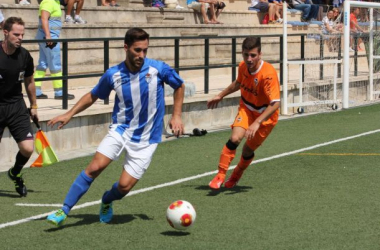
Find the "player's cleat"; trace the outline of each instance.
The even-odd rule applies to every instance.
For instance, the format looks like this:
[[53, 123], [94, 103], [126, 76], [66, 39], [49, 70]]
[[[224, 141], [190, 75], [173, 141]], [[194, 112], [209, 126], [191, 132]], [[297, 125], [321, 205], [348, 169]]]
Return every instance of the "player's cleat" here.
[[225, 174], [218, 173], [214, 178], [210, 181], [209, 186], [211, 189], [219, 189], [223, 183], [225, 179]]
[[15, 188], [18, 194], [22, 197], [26, 197], [27, 195], [27, 190], [23, 179], [21, 174], [19, 174], [15, 176], [11, 173], [11, 169], [9, 169], [8, 173], [8, 177], [14, 182]]
[[225, 183], [224, 186], [227, 188], [233, 188], [237, 184], [241, 177], [243, 173], [244, 172], [240, 172], [240, 174], [237, 170], [236, 172], [236, 167], [235, 169], [229, 178]]
[[61, 226], [67, 217], [67, 216], [63, 210], [61, 209], [59, 209], [59, 210], [51, 214], [47, 217], [47, 221], [52, 224], [56, 226]]
[[112, 202], [108, 204], [104, 204], [102, 201], [100, 209], [100, 222], [103, 223], [108, 223], [112, 220], [113, 214]]

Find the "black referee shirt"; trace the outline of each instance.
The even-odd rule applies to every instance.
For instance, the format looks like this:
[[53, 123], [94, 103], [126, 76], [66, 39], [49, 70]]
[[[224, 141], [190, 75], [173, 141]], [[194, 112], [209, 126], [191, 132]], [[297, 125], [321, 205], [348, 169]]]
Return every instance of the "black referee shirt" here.
[[15, 102], [23, 98], [22, 89], [22, 82], [24, 81], [24, 77], [29, 77], [33, 75], [34, 71], [34, 66], [33, 59], [30, 54], [29, 51], [22, 47], [18, 48], [12, 55], [7, 55], [3, 49], [0, 45], [0, 105], [4, 105]]

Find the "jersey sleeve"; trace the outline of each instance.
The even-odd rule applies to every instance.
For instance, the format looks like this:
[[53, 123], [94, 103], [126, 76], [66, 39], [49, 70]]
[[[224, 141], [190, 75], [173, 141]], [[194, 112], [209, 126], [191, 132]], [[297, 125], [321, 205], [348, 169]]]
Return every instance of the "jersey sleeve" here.
[[168, 65], [164, 63], [163, 63], [160, 74], [161, 74], [162, 78], [162, 79], [165, 83], [169, 85], [174, 89], [176, 89], [180, 87], [183, 83], [184, 82], [182, 78], [178, 75], [176, 71]]
[[277, 74], [276, 72], [266, 75], [264, 81], [265, 82], [264, 87], [264, 92], [270, 102], [271, 103], [280, 101], [280, 87], [278, 79]]
[[243, 61], [239, 63], [238, 74], [238, 76], [236, 80], [237, 82], [242, 83], [243, 79], [243, 73], [245, 65], [244, 61]]
[[110, 94], [113, 88], [112, 79], [109, 73], [109, 71], [106, 71], [106, 72], [100, 79], [97, 85], [91, 90], [91, 94], [92, 94], [103, 100], [109, 97]]

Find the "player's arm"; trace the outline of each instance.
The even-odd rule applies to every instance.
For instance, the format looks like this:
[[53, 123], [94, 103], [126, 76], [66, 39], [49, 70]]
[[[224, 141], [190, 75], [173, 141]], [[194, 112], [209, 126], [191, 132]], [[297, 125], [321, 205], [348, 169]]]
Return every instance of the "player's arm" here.
[[259, 128], [261, 126], [262, 122], [266, 121], [280, 106], [280, 101], [274, 101], [276, 102], [271, 102], [270, 104], [260, 116], [250, 125], [246, 131], [245, 135], [246, 139], [252, 139]]
[[56, 128], [60, 129], [70, 121], [73, 116], [83, 111], [92, 105], [98, 98], [98, 97], [89, 92], [82, 97], [69, 111], [50, 120], [47, 125], [52, 127], [53, 126], [57, 123], [59, 123], [58, 127]]
[[[42, 28], [45, 34], [45, 38], [47, 39], [51, 39], [51, 36], [49, 27], [49, 23], [48, 21], [50, 17], [50, 13], [48, 11], [44, 10], [42, 10], [41, 13], [41, 18]], [[47, 45], [51, 45], [54, 43], [52, 42], [48, 42]]]
[[184, 127], [181, 116], [182, 114], [182, 108], [184, 97], [185, 86], [183, 83], [180, 87], [174, 90], [173, 99], [174, 99], [173, 110], [172, 116], [169, 122], [169, 126], [172, 130], [172, 133], [178, 137], [180, 135], [184, 133]]
[[26, 77], [24, 77], [24, 84], [27, 95], [30, 102], [30, 113], [32, 120], [36, 120], [35, 119], [38, 121], [37, 107], [36, 96], [36, 92], [33, 74], [32, 76]]
[[207, 106], [209, 109], [213, 109], [217, 107], [218, 104], [224, 97], [237, 91], [240, 89], [240, 83], [236, 80], [235, 80], [226, 88], [217, 95], [215, 96], [211, 99], [207, 101]]

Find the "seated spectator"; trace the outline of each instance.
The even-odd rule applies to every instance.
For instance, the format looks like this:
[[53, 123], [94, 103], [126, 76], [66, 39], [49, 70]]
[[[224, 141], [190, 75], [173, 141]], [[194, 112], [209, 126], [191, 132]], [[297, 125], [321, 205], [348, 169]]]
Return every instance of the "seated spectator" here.
[[[351, 39], [350, 45], [351, 43], [350, 50], [351, 51], [355, 51], [355, 49], [357, 49], [357, 51], [362, 51], [363, 49], [362, 50], [360, 46], [363, 42], [362, 39], [360, 37], [361, 33], [365, 32], [364, 31], [358, 24], [357, 17], [359, 16], [360, 12], [360, 8], [356, 7], [352, 8], [350, 16], [350, 31], [352, 35], [351, 36], [350, 41]], [[357, 47], [358, 48], [354, 48], [354, 37], [358, 37], [358, 43]]]
[[100, 5], [105, 6], [114, 7], [118, 7], [121, 5], [117, 4], [116, 0], [102, 0], [102, 4]]
[[214, 5], [215, 9], [215, 14], [217, 20], [219, 16], [226, 6], [227, 5], [223, 2], [218, 2], [220, 1], [216, 2], [215, 7]]
[[[218, 24], [221, 22], [217, 21], [215, 13], [215, 5], [217, 1], [215, 0], [187, 0], [187, 5], [189, 9], [192, 9], [196, 11], [201, 13], [203, 19], [203, 23], [206, 24]], [[210, 11], [211, 19], [209, 19], [207, 15], [207, 10], [209, 9]]]
[[317, 18], [319, 10], [319, 6], [312, 4], [311, 3], [309, 0], [292, 0], [292, 3], [295, 9], [300, 10], [303, 12], [301, 19], [302, 22], [308, 22], [312, 20]]
[[[329, 10], [326, 15], [322, 20], [322, 33], [325, 35], [327, 35], [339, 33], [339, 31], [335, 30], [334, 27], [334, 17], [333, 10]], [[328, 37], [327, 44], [329, 48], [329, 52], [334, 51], [338, 48], [336, 46], [338, 37], [334, 36], [330, 36], [332, 37]]]
[[[276, 23], [281, 24], [283, 21], [281, 17], [282, 17], [282, 13], [283, 5], [282, 0], [268, 0], [270, 4], [273, 4], [274, 6], [275, 13], [275, 17], [272, 18], [272, 20], [276, 20]], [[271, 18], [270, 19], [271, 21]]]
[[342, 31], [343, 27], [342, 20], [342, 16], [338, 8], [334, 8], [332, 9], [333, 13], [333, 25], [334, 29], [338, 31]]
[[251, 0], [251, 7], [247, 8], [250, 9], [257, 9], [262, 13], [268, 13], [269, 17], [269, 21], [268, 24], [274, 24], [276, 23], [275, 18], [275, 5], [268, 2], [268, 0]]
[[[85, 24], [88, 22], [83, 19], [79, 15], [82, 9], [84, 4], [84, 0], [60, 0], [60, 2], [62, 6], [66, 6], [66, 10], [65, 23], [68, 24]], [[76, 4], [74, 20], [71, 16], [71, 13], [74, 5], [75, 2]]]

